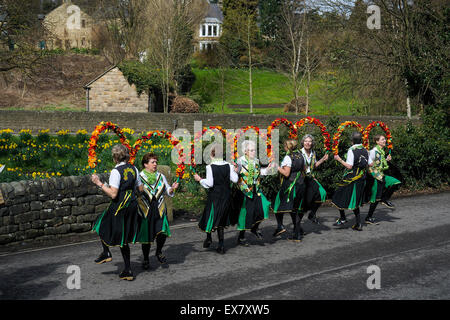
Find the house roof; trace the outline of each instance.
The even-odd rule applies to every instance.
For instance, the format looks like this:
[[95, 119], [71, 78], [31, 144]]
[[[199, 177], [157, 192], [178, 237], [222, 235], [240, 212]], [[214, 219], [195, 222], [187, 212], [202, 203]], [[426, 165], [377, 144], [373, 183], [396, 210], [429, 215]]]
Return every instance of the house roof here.
[[214, 18], [220, 20], [222, 23], [224, 18], [222, 11], [218, 4], [213, 4], [209, 3], [209, 7], [208, 12], [205, 18]]
[[108, 69], [98, 76], [89, 82], [85, 85], [83, 87], [84, 89], [88, 89], [92, 84], [102, 77], [110, 71], [117, 67], [117, 65], [114, 65], [108, 68]]

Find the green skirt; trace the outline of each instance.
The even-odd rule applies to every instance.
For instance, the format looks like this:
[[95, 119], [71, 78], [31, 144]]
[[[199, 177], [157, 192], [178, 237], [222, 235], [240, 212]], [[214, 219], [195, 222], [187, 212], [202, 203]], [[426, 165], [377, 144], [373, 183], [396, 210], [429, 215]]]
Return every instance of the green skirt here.
[[261, 191], [260, 193], [254, 193], [252, 198], [244, 196], [242, 204], [239, 213], [237, 224], [237, 230], [249, 230], [257, 223], [269, 218], [269, 211], [271, 203], [264, 195]]

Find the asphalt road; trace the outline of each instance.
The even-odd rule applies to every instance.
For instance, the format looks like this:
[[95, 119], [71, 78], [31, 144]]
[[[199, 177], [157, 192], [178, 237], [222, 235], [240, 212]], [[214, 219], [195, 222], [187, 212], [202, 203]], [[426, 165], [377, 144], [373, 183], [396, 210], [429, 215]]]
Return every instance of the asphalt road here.
[[[211, 249], [202, 249], [204, 235], [195, 224], [177, 225], [172, 228], [172, 237], [167, 240], [164, 252], [168, 258], [168, 264], [162, 267], [153, 255], [150, 260], [150, 270], [144, 270], [140, 267], [142, 259], [140, 245], [132, 245], [132, 267], [137, 279], [131, 282], [121, 280], [117, 277], [123, 266], [119, 248], [112, 248], [113, 261], [98, 266], [92, 261], [100, 254], [101, 247], [99, 241], [89, 241], [81, 243], [0, 255], [0, 299], [83, 299], [138, 299], [239, 300], [351, 299], [373, 300], [380, 299], [450, 299], [450, 210], [449, 205], [450, 193], [395, 199], [396, 211], [380, 205], [375, 215], [380, 221], [379, 225], [365, 226], [362, 232], [353, 231], [350, 227], [353, 223], [352, 213], [348, 213], [349, 223], [341, 228], [331, 226], [338, 216], [337, 210], [332, 208], [320, 208], [319, 214], [322, 224], [318, 226], [304, 219], [303, 227], [308, 234], [301, 243], [294, 243], [286, 240], [287, 234], [274, 240], [271, 235], [275, 227], [275, 218], [262, 224], [263, 241], [257, 240], [248, 233], [249, 247], [236, 246], [237, 231], [230, 227], [225, 233], [227, 253], [221, 256], [215, 252], [216, 234]], [[380, 271], [380, 289], [368, 289], [367, 282], [372, 273], [368, 273], [368, 266], [377, 265]], [[67, 273], [68, 267], [75, 265], [80, 269], [80, 289], [69, 289], [66, 282], [73, 273]], [[285, 216], [286, 225], [291, 230], [290, 217]], [[369, 207], [364, 207], [361, 211], [363, 220]]]

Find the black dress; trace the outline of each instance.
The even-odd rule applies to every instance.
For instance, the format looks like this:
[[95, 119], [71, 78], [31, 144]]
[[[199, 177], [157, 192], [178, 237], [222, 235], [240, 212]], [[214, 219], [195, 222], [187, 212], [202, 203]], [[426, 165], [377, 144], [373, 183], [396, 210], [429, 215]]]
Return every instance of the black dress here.
[[305, 195], [303, 205], [303, 211], [306, 212], [309, 210], [313, 210], [316, 206], [317, 209], [326, 199], [326, 191], [316, 178], [314, 174], [315, 168], [316, 159], [316, 155], [314, 151], [311, 151], [310, 161], [308, 162], [306, 153], [302, 148], [302, 153], [304, 157], [306, 167], [310, 171], [305, 173]]
[[114, 168], [120, 173], [120, 184], [117, 197], [111, 201], [108, 207], [96, 220], [93, 227], [93, 231], [97, 232], [103, 242], [109, 246], [119, 246], [121, 247], [130, 243], [135, 243], [136, 238], [139, 227], [139, 223], [137, 211], [137, 202], [136, 198], [135, 185], [137, 177], [136, 168], [129, 164], [124, 164]]
[[221, 165], [211, 164], [211, 168], [213, 177], [214, 185], [208, 189], [207, 202], [198, 226], [203, 231], [209, 233], [216, 230], [219, 227], [226, 227], [230, 225], [229, 213], [230, 209], [231, 188], [230, 181], [230, 168], [229, 164]]
[[282, 176], [281, 185], [280, 189], [276, 197], [274, 207], [274, 213], [286, 213], [297, 212], [301, 206], [304, 196], [305, 189], [304, 178], [304, 168], [305, 164], [304, 159], [302, 155], [299, 151], [295, 151], [288, 155], [291, 158], [292, 162], [290, 174], [288, 178]]
[[339, 209], [345, 209], [354, 210], [360, 207], [362, 204], [364, 194], [365, 180], [369, 156], [367, 150], [361, 145], [350, 147], [354, 155], [354, 160], [352, 169], [346, 171], [338, 189], [334, 192], [332, 199], [332, 204], [336, 206]]
[[171, 235], [167, 214], [167, 208], [165, 200], [165, 194], [170, 186], [168, 186], [164, 175], [158, 172], [155, 184], [150, 184], [147, 179], [145, 173], [141, 172], [140, 176], [142, 181], [144, 184], [144, 191], [138, 200], [138, 209], [140, 213], [141, 224], [136, 242], [146, 244], [153, 243], [156, 238], [159, 234], [163, 234], [169, 238]]
[[269, 218], [270, 202], [262, 192], [260, 182], [260, 175], [265, 174], [265, 172], [260, 168], [259, 159], [254, 160], [254, 164], [253, 177], [250, 177], [249, 161], [244, 157], [240, 157], [237, 162], [240, 168], [239, 175], [238, 185], [232, 194], [230, 220], [232, 225], [237, 224], [237, 229], [241, 231], [246, 230], [250, 230], [258, 223]]

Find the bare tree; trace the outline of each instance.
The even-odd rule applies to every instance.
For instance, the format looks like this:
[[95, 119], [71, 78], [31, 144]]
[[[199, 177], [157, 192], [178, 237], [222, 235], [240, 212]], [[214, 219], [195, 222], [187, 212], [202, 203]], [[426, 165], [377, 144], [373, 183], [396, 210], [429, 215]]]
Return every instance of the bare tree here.
[[[248, 91], [249, 97], [250, 113], [253, 113], [253, 69], [258, 63], [258, 55], [256, 43], [258, 37], [257, 14], [258, 1], [252, 0], [246, 0], [244, 1], [228, 1], [225, 12], [225, 18], [223, 27], [224, 31], [221, 37], [221, 42], [230, 55], [234, 55], [236, 57], [228, 59], [237, 67], [245, 67], [248, 71]], [[237, 62], [236, 59], [237, 54], [239, 58]]]
[[[341, 11], [350, 18], [347, 31], [353, 41], [345, 43], [342, 49], [349, 58], [350, 62], [365, 71], [367, 77], [377, 81], [376, 87], [391, 88], [389, 94], [398, 95], [398, 87], [403, 94], [403, 106], [406, 106], [407, 116], [411, 115], [410, 99], [415, 98], [424, 105], [433, 105], [441, 102], [446, 90], [444, 76], [448, 67], [449, 56], [448, 29], [446, 22], [448, 18], [448, 1], [442, 0], [375, 0], [370, 2], [380, 8], [381, 25], [379, 29], [369, 30], [366, 23], [370, 13], [366, 11], [368, 4], [362, 1], [334, 0], [322, 0], [322, 4]], [[355, 5], [362, 7], [360, 14], [361, 18], [352, 20], [351, 16], [355, 14]], [[385, 72], [378, 78], [374, 79], [373, 74], [368, 73], [375, 68]], [[385, 89], [385, 94], [389, 93]]]
[[49, 39], [51, 35], [49, 31], [38, 17], [37, 13], [28, 0], [0, 0], [0, 72], [8, 72], [14, 70], [20, 70], [23, 74], [30, 75], [38, 66], [44, 62], [48, 54], [39, 47], [39, 42]]
[[295, 100], [295, 113], [298, 114], [299, 108], [299, 95], [305, 75], [302, 57], [304, 47], [306, 26], [306, 17], [307, 9], [305, 0], [286, 0], [282, 2], [280, 18], [280, 24], [276, 38], [276, 44], [280, 56], [277, 60], [278, 67], [281, 72], [287, 76], [291, 83], [293, 91], [293, 95]]
[[137, 59], [143, 51], [145, 47], [145, 34], [149, 17], [147, 16], [148, 4], [148, 0], [99, 0], [99, 7], [97, 11], [97, 17], [101, 22], [100, 27], [95, 29], [98, 37], [103, 46], [103, 53], [108, 60], [113, 64], [117, 64], [126, 59]]
[[194, 33], [200, 23], [206, 14], [207, 6], [207, 2], [200, 0], [147, 0], [146, 14], [148, 18], [146, 25], [146, 29], [143, 37], [146, 42], [146, 56], [148, 62], [160, 71], [161, 85], [164, 97], [164, 112], [168, 112], [169, 100], [169, 94], [172, 87], [176, 95], [178, 88], [178, 84], [176, 78], [177, 73], [187, 64], [188, 64], [193, 52], [193, 39]]

